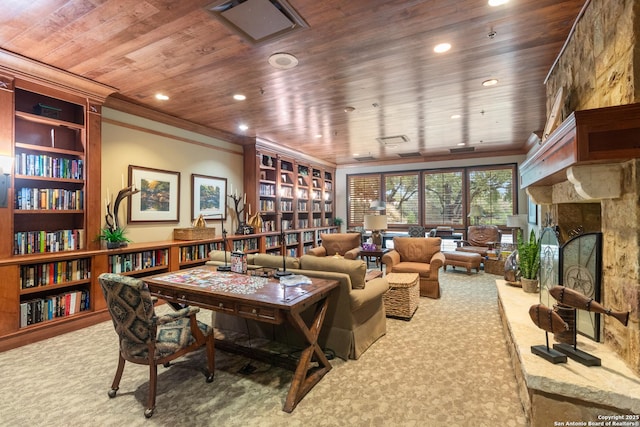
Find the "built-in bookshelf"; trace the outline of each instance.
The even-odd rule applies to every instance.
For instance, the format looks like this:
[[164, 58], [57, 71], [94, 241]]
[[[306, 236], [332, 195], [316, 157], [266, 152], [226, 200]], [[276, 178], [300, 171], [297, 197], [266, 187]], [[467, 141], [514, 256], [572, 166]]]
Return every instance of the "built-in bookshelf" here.
[[94, 238], [99, 234], [102, 218], [100, 197], [101, 163], [101, 104], [115, 89], [3, 51], [5, 60], [0, 68], [0, 154], [13, 156], [13, 166], [9, 173], [9, 189], [7, 202], [0, 212], [0, 272], [3, 282], [0, 288], [0, 351], [89, 325], [106, 317], [104, 302], [95, 277], [106, 269], [100, 265], [96, 270], [96, 261], [101, 245]]
[[13, 254], [18, 255], [78, 250], [85, 248], [85, 203], [86, 155], [85, 143], [87, 136], [85, 129], [86, 117], [85, 107], [86, 100], [71, 101], [16, 86], [14, 94], [15, 105], [14, 124], [14, 157]]
[[[300, 256], [311, 247], [317, 245], [317, 229], [334, 226], [334, 168], [313, 164], [306, 160], [301, 160], [264, 148], [257, 144], [245, 148], [245, 187], [248, 203], [259, 207], [263, 223], [261, 232], [283, 231], [290, 232], [303, 232], [307, 230], [313, 234], [314, 238], [303, 239], [301, 235], [297, 235], [297, 244], [286, 243], [291, 250], [295, 247], [295, 255]], [[268, 252], [274, 253], [280, 249], [275, 242], [277, 237], [268, 238]]]
[[23, 329], [32, 325], [63, 319], [90, 310], [91, 258], [79, 258], [19, 265], [20, 309], [19, 314], [20, 318], [19, 327]]

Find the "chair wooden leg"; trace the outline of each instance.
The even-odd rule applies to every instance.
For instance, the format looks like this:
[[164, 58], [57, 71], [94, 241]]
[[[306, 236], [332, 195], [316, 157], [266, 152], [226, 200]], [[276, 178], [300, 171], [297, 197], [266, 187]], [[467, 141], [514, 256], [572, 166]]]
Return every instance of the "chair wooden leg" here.
[[114, 379], [112, 383], [111, 389], [108, 393], [110, 398], [114, 398], [116, 395], [123, 372], [125, 364], [125, 360], [119, 352], [119, 358], [117, 370]]
[[150, 418], [153, 414], [155, 407], [156, 394], [157, 386], [157, 365], [152, 362], [149, 364], [150, 372], [149, 388], [148, 403], [147, 408], [144, 413], [146, 418]]

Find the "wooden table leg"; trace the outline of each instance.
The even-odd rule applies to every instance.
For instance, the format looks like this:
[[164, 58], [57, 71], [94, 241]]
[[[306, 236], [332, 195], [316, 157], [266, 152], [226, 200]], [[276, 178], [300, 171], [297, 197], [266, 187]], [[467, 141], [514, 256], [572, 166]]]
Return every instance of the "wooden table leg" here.
[[[299, 313], [287, 313], [287, 317], [290, 323], [302, 334], [309, 345], [302, 352], [289, 389], [283, 409], [286, 413], [291, 413], [293, 410], [302, 399], [324, 375], [333, 368], [317, 342], [320, 331], [328, 308], [329, 298], [325, 298], [323, 302], [317, 304], [314, 319], [308, 327]], [[317, 360], [318, 367], [311, 369], [311, 365], [314, 354]]]

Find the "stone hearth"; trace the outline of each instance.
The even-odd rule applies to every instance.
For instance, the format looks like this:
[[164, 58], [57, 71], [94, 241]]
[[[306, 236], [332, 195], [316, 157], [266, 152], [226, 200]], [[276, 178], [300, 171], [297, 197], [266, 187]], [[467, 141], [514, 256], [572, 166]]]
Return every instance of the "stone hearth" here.
[[[508, 344], [519, 388], [520, 397], [532, 427], [579, 425], [607, 425], [605, 424], [587, 424], [604, 421], [603, 416], [623, 416], [617, 421], [624, 421], [624, 415], [640, 414], [640, 378], [607, 346], [579, 336], [577, 348], [601, 358], [602, 366], [588, 367], [569, 359], [567, 363], [553, 364], [532, 353], [531, 346], [545, 344], [545, 333], [533, 323], [528, 314], [529, 307], [539, 302], [539, 294], [526, 294], [519, 288], [508, 286], [504, 280], [496, 280], [499, 302], [499, 308], [503, 323], [503, 328]], [[549, 344], [553, 344], [553, 338], [550, 333]]]

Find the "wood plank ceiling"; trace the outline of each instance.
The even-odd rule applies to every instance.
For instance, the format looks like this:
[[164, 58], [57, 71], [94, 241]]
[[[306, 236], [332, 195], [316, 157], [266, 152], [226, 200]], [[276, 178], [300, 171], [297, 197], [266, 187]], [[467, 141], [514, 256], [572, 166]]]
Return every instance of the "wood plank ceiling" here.
[[[503, 6], [490, 7], [485, 0], [288, 0], [309, 27], [256, 45], [233, 31], [206, 9], [214, 0], [5, 0], [0, 18], [0, 47], [117, 88], [117, 97], [220, 131], [220, 135], [234, 134], [236, 143], [259, 138], [297, 150], [337, 165], [377, 163], [453, 158], [450, 149], [473, 148], [476, 152], [455, 154], [456, 158], [526, 153], [526, 141], [532, 132], [542, 130], [546, 120], [545, 78], [561, 49], [585, 0], [511, 0]], [[299, 62], [296, 68], [281, 70], [269, 65], [269, 55], [285, 52], [294, 55]], [[377, 139], [404, 135], [408, 141], [384, 145]], [[433, 46], [444, 41], [452, 45], [448, 53], [436, 54]], [[482, 87], [483, 80], [498, 79], [495, 86]], [[170, 96], [166, 102], [155, 99], [156, 92]], [[246, 101], [233, 101], [233, 94], [245, 94]], [[238, 129], [240, 123], [249, 126], [245, 132]]]

